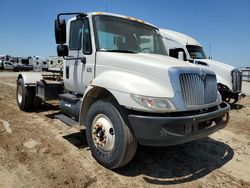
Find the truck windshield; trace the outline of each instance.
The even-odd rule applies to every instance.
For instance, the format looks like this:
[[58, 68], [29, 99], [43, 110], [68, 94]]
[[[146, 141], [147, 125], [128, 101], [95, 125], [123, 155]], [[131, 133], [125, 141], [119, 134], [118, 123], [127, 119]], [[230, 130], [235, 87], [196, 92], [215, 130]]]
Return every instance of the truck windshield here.
[[203, 47], [192, 45], [186, 45], [186, 46], [191, 58], [194, 59], [206, 59], [206, 56], [202, 48]]
[[97, 51], [107, 51], [127, 53], [144, 53], [159, 54], [166, 55], [166, 50], [165, 50], [161, 36], [158, 34], [158, 30], [153, 27], [133, 20], [106, 15], [97, 15], [93, 17], [95, 34], [97, 39], [96, 41]]

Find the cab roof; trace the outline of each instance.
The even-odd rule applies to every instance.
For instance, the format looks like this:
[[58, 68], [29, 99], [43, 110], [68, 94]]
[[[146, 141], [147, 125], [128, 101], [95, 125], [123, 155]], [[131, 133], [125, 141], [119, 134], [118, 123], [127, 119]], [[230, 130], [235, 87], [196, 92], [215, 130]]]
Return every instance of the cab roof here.
[[93, 15], [91, 16], [98, 15], [104, 15], [118, 17], [130, 20], [141, 23], [149, 25], [157, 29], [159, 29], [158, 27], [150, 23], [143, 20], [128, 16], [118, 14], [103, 12], [92, 12], [90, 13], [86, 13], [89, 15]]
[[171, 30], [165, 29], [159, 29], [160, 33], [162, 36], [162, 37], [170, 39], [175, 41], [179, 43], [184, 46], [187, 45], [192, 45], [201, 46], [201, 45], [198, 41], [191, 37], [185, 34]]

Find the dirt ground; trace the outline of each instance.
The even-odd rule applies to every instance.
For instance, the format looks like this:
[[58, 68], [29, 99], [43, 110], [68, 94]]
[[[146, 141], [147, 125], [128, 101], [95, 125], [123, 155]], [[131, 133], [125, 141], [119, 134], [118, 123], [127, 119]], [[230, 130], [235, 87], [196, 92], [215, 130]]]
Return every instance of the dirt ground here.
[[92, 157], [86, 142], [84, 127], [70, 127], [53, 117], [59, 112], [58, 107], [46, 105], [38, 111], [30, 113], [20, 111], [16, 104], [15, 95], [15, 77], [9, 77], [4, 73], [0, 72], [0, 187], [102, 187], [199, 187], [250, 187], [250, 97], [246, 97], [239, 104], [232, 106], [229, 125], [225, 129], [221, 130], [207, 138], [177, 146], [156, 148], [139, 146], [138, 150], [134, 158], [129, 165], [117, 170], [111, 171], [99, 165]]

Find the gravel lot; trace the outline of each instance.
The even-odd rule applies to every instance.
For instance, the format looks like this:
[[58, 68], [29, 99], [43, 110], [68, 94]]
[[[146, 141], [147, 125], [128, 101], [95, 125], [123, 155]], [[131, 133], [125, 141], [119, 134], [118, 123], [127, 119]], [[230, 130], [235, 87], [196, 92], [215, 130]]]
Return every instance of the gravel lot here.
[[[104, 168], [97, 163], [92, 157], [86, 142], [84, 127], [70, 127], [56, 119], [54, 117], [59, 111], [57, 106], [44, 105], [42, 108], [35, 112], [27, 113], [20, 111], [15, 100], [15, 81], [16, 73], [7, 72], [9, 73], [0, 72], [0, 183], [0, 187], [117, 187], [214, 187], [250, 187], [250, 97], [243, 98], [239, 104], [232, 106], [229, 125], [225, 129], [221, 130], [207, 138], [177, 146], [156, 148], [139, 146], [138, 150], [132, 162], [128, 165], [120, 169], [113, 171]], [[250, 91], [250, 84], [243, 84], [245, 91]]]

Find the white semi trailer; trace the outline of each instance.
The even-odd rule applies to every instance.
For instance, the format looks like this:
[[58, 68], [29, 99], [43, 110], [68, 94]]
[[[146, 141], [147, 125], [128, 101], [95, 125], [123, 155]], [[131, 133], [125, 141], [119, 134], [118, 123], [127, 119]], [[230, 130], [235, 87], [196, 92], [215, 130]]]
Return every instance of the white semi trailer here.
[[[226, 126], [229, 119], [229, 105], [221, 100], [221, 96], [217, 90], [216, 76], [214, 72], [167, 56], [158, 28], [141, 20], [126, 16], [107, 13], [60, 13], [55, 22], [55, 32], [58, 56], [64, 57], [63, 74], [63, 80], [52, 77], [44, 76], [40, 73], [22, 73], [18, 75], [16, 97], [19, 108], [24, 111], [31, 111], [44, 100], [59, 99], [62, 114], [57, 117], [68, 124], [78, 124], [86, 127], [86, 133], [87, 141], [93, 156], [99, 163], [108, 168], [113, 169], [126, 165], [133, 157], [136, 151], [137, 143], [144, 145], [159, 146], [175, 145], [202, 138]], [[66, 22], [61, 16], [76, 15]]]
[[47, 71], [48, 69], [48, 60], [42, 57], [38, 56], [33, 56], [31, 59], [32, 63], [30, 64], [33, 64], [33, 71], [39, 71], [37, 72], [42, 71]]
[[51, 72], [62, 72], [63, 68], [63, 64], [64, 60], [63, 57], [51, 56], [48, 58], [48, 71]]
[[245, 96], [242, 92], [242, 74], [240, 69], [234, 67], [227, 64], [210, 59], [207, 58], [200, 43], [191, 37], [182, 33], [170, 30], [164, 29], [160, 29], [160, 32], [163, 38], [164, 44], [169, 56], [176, 58], [182, 59], [185, 61], [190, 62], [198, 66], [202, 67], [206, 66], [207, 67], [216, 73], [218, 85], [218, 89], [222, 97], [223, 101], [236, 103], [240, 99]]

